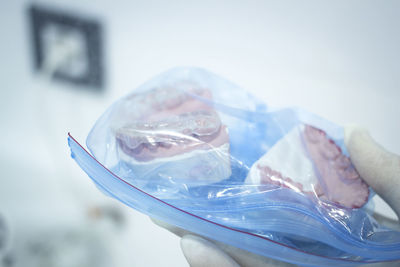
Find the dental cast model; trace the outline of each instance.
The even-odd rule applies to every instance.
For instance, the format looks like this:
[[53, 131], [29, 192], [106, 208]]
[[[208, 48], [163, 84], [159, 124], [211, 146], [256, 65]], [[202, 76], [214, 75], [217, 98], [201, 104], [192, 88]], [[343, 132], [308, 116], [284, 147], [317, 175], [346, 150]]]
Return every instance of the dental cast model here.
[[211, 92], [203, 89], [192, 90], [187, 93], [171, 88], [161, 88], [145, 93], [134, 95], [128, 98], [129, 104], [141, 111], [140, 115], [116, 130], [115, 134], [118, 146], [119, 157], [133, 167], [133, 171], [140, 175], [156, 169], [157, 174], [166, 178], [186, 178], [213, 182], [228, 178], [231, 174], [229, 150], [229, 139], [227, 127], [221, 123], [219, 116], [212, 107], [192, 96], [195, 95], [211, 100]]
[[363, 181], [351, 163], [348, 157], [342, 154], [341, 150], [332, 140], [327, 137], [325, 132], [321, 130], [308, 125], [301, 125], [290, 131], [285, 137], [280, 140], [261, 158], [253, 165], [246, 180], [248, 183], [264, 185], [269, 184], [281, 187], [291, 188], [296, 191], [314, 195], [323, 200], [327, 200], [341, 206], [349, 208], [360, 208], [367, 202], [369, 194], [368, 186]]

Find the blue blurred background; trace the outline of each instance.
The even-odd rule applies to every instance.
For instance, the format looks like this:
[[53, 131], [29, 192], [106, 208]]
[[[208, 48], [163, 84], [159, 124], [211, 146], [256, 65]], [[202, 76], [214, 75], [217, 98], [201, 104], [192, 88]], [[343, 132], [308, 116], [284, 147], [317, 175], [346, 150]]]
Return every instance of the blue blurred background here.
[[[0, 266], [188, 266], [180, 250], [178, 238], [152, 224], [147, 217], [101, 194], [68, 155], [67, 138], [68, 131], [83, 144], [91, 127], [103, 111], [114, 101], [153, 76], [170, 68], [183, 65], [203, 67], [240, 85], [272, 106], [300, 106], [341, 125], [356, 123], [368, 128], [375, 139], [392, 152], [400, 153], [400, 2], [396, 1], [217, 1], [84, 1], [72, 0], [40, 1], [16, 0], [0, 3], [0, 141]], [[376, 209], [381, 213], [393, 218], [393, 213], [380, 199], [376, 199]]]

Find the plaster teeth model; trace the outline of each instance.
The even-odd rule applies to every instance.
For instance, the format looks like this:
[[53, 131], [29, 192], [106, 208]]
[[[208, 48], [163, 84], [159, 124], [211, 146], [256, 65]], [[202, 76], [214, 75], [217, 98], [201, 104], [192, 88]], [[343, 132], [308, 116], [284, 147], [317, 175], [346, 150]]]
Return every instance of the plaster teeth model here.
[[116, 130], [115, 135], [118, 146], [119, 158], [132, 166], [135, 173], [139, 175], [147, 173], [152, 170], [157, 170], [158, 174], [166, 178], [184, 178], [204, 181], [215, 182], [227, 178], [231, 175], [228, 129], [221, 121], [218, 115], [212, 107], [192, 96], [194, 94], [204, 98], [211, 99], [211, 92], [204, 89], [192, 90], [186, 93], [169, 88], [153, 90], [147, 93], [131, 96], [127, 99], [133, 107], [136, 103], [145, 112]]
[[351, 163], [349, 158], [342, 154], [341, 149], [335, 144], [333, 140], [329, 139], [324, 131], [308, 125], [302, 125], [293, 129], [284, 137], [275, 144], [270, 150], [251, 167], [249, 174], [246, 180], [247, 183], [264, 185], [269, 184], [281, 187], [291, 188], [296, 191], [308, 194], [314, 194], [323, 200], [327, 200], [343, 207], [352, 208], [360, 208], [368, 201], [369, 191], [367, 184], [361, 178]]

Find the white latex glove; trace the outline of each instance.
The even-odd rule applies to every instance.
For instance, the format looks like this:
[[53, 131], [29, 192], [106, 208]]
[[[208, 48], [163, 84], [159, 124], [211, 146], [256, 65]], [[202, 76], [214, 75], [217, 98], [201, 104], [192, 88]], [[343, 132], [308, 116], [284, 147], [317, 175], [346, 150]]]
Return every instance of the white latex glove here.
[[[345, 143], [351, 159], [355, 167], [361, 176], [374, 190], [378, 194], [390, 205], [399, 217], [400, 213], [400, 157], [387, 151], [375, 142], [370, 136], [366, 130], [358, 127], [351, 126], [345, 128]], [[220, 242], [208, 240], [176, 227], [157, 220], [152, 219], [156, 224], [164, 228], [181, 237], [181, 249], [191, 267], [200, 267], [205, 266], [209, 267], [216, 266], [220, 267], [227, 266], [295, 266], [288, 263], [278, 261], [255, 254], [249, 252]], [[400, 262], [393, 262], [389, 263], [368, 265], [369, 266], [399, 266]]]

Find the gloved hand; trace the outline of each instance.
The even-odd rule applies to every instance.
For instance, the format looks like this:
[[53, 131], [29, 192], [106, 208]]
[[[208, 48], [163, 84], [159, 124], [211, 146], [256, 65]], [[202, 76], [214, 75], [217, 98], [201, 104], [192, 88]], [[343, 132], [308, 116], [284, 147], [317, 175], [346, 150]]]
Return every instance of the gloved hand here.
[[[379, 195], [391, 206], [400, 219], [400, 157], [387, 151], [375, 142], [370, 136], [366, 130], [356, 127], [345, 127], [345, 144], [355, 167], [361, 176], [374, 190]], [[278, 261], [251, 253], [247, 251], [215, 241], [210, 241], [184, 230], [157, 220], [151, 219], [158, 225], [181, 237], [181, 248], [189, 264], [194, 267], [201, 266], [217, 266], [219, 267], [228, 266], [294, 266], [290, 264]], [[393, 262], [367, 266], [399, 266], [400, 262]]]

